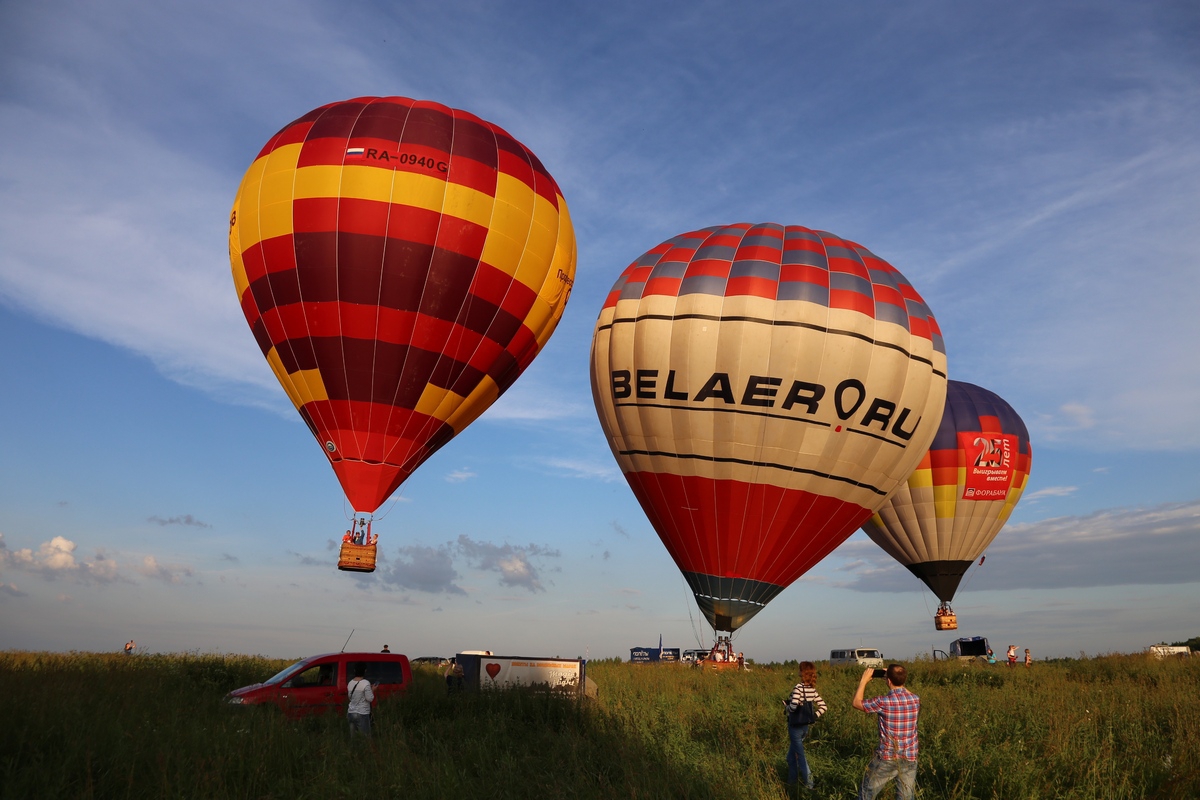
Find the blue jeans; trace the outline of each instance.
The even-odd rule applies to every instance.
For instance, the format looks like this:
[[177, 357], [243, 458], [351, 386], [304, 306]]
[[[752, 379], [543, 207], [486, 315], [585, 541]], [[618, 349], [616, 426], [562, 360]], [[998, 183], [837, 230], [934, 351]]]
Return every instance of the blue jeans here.
[[350, 732], [352, 737], [357, 733], [361, 733], [370, 739], [371, 735], [371, 718], [370, 714], [347, 713], [347, 719], [349, 723]]
[[803, 742], [809, 730], [809, 725], [788, 726], [790, 744], [787, 756], [788, 774], [788, 784], [796, 784], [798, 776], [803, 778], [805, 784], [809, 789], [813, 786], [811, 773], [805, 757]]
[[867, 766], [859, 794], [859, 800], [873, 800], [890, 779], [896, 778], [897, 782], [896, 800], [913, 800], [915, 792], [917, 761], [899, 758], [887, 760], [875, 756]]

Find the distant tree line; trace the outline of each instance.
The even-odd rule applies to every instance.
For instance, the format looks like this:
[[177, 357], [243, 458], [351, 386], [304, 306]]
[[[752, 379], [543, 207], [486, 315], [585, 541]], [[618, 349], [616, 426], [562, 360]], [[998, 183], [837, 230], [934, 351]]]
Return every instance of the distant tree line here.
[[1195, 636], [1185, 641], [1181, 641], [1172, 643], [1173, 646], [1188, 646], [1192, 652], [1200, 651], [1200, 636]]

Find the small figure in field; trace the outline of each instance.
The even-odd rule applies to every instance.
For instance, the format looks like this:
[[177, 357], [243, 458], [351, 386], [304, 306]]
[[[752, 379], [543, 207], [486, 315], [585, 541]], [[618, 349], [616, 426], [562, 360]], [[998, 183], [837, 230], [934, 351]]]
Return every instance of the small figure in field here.
[[388, 645], [386, 644], [385, 644], [380, 652], [383, 653], [389, 653], [391, 652]]
[[1024, 662], [1026, 669], [1032, 666], [1032, 660], [1031, 651], [1029, 648], [1025, 648], [1025, 655]]
[[1017, 646], [1009, 644], [1007, 652], [1007, 662], [1009, 667], [1015, 666], [1017, 661]]
[[448, 693], [454, 693], [462, 690], [464, 683], [464, 672], [462, 666], [458, 664], [456, 658], [451, 658], [449, 664], [445, 667], [444, 675]]
[[355, 676], [347, 685], [348, 704], [347, 713], [351, 736], [357, 733], [362, 733], [369, 739], [371, 735], [371, 704], [374, 700], [372, 685], [365, 678], [366, 664], [361, 662], [355, 665]]
[[997, 661], [991, 648], [988, 648], [987, 653], [987, 664], [994, 665]]
[[913, 800], [915, 794], [918, 748], [917, 725], [921, 698], [904, 688], [908, 675], [903, 665], [891, 664], [886, 671], [888, 694], [864, 700], [865, 687], [873, 677], [874, 670], [868, 667], [862, 676], [852, 703], [853, 707], [864, 712], [878, 714], [879, 743], [872, 759], [867, 766], [858, 796], [860, 800], [873, 800], [892, 778], [897, 780], [896, 800]]
[[813, 778], [805, 756], [803, 742], [809, 730], [810, 725], [822, 716], [827, 709], [827, 705], [815, 688], [817, 675], [814, 664], [808, 661], [804, 661], [799, 664], [800, 681], [793, 689], [788, 700], [784, 700], [785, 714], [787, 719], [790, 745], [786, 758], [788, 767], [788, 786], [795, 785], [798, 778], [802, 778], [808, 790], [813, 788]]
[[124, 647], [124, 651], [125, 655], [129, 656], [133, 654], [136, 648], [136, 644], [134, 640], [131, 639], [130, 641], [126, 643]]
[[741, 651], [737, 655], [737, 659], [738, 667], [739, 671], [745, 669], [745, 662], [744, 655]]

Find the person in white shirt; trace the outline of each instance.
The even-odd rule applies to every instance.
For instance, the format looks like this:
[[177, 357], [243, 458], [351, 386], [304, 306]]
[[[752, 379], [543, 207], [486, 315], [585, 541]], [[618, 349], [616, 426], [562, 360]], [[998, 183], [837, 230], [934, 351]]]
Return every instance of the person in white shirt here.
[[347, 715], [352, 736], [357, 732], [371, 738], [371, 705], [374, 700], [374, 695], [371, 683], [365, 679], [366, 663], [360, 662], [355, 665], [355, 676], [347, 685], [348, 704]]

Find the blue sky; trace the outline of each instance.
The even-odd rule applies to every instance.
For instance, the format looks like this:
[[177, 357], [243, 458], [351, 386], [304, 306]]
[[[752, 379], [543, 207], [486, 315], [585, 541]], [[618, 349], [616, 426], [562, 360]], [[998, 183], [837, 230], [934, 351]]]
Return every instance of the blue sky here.
[[[426, 655], [475, 648], [525, 654], [613, 656], [658, 639], [687, 648], [707, 637], [685, 584], [620, 476], [595, 417], [588, 381], [588, 346], [604, 294], [627, 263], [666, 238], [711, 224], [771, 221], [827, 230], [862, 243], [900, 269], [929, 303], [945, 334], [951, 377], [991, 388], [1024, 416], [1035, 448], [1030, 486], [1013, 517], [955, 598], [963, 633], [1032, 648], [1035, 657], [1135, 650], [1200, 634], [1200, 141], [1200, 12], [1193, 3], [790, 3], [397, 3], [84, 3], [0, 4], [0, 420], [0, 647], [111, 651], [133, 637], [145, 650], [246, 652], [292, 657], [352, 645]], [[501, 126], [532, 149], [560, 183], [576, 226], [580, 257], [574, 293], [549, 347], [502, 400], [429, 461], [381, 511], [381, 569], [365, 580], [335, 571], [333, 549], [349, 513], [331, 469], [268, 370], [238, 309], [226, 253], [227, 214], [242, 174], [269, 135], [315, 106], [359, 95], [405, 95], [466, 109]], [[821, 658], [832, 648], [866, 643], [898, 658], [947, 647], [951, 636], [932, 630], [933, 596], [860, 532], [768, 606], [735, 639], [752, 659]]]

